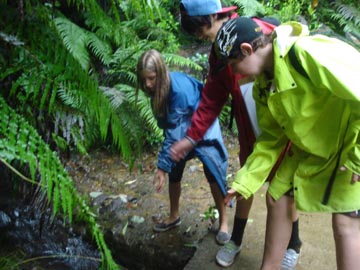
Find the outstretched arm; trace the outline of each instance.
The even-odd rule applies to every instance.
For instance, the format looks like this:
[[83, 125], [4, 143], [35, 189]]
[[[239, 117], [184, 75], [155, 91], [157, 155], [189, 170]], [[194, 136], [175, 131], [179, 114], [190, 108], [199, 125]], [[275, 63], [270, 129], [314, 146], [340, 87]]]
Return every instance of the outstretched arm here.
[[196, 143], [203, 139], [206, 132], [219, 115], [225, 103], [228, 99], [229, 95], [234, 83], [237, 83], [237, 78], [231, 71], [229, 66], [220, 72], [216, 74], [209, 75], [206, 83], [201, 95], [201, 99], [198, 107], [192, 116], [191, 123], [186, 133], [187, 136], [179, 141], [173, 144], [171, 148], [171, 157], [174, 161], [178, 161], [184, 158], [188, 152], [189, 152], [195, 147]]
[[166, 178], [166, 172], [160, 169], [157, 169], [153, 180], [153, 184], [155, 188], [158, 193], [162, 191], [165, 184]]

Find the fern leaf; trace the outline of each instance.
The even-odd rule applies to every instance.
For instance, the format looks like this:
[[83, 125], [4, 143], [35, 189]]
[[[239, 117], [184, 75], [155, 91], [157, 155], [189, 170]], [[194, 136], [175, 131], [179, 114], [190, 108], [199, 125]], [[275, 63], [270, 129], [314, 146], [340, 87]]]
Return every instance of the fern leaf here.
[[[71, 223], [73, 213], [74, 205], [79, 205], [83, 214], [83, 218], [91, 227], [91, 232], [97, 243], [102, 257], [102, 264], [110, 270], [120, 269], [112, 258], [111, 253], [106, 245], [103, 235], [93, 216], [85, 202], [77, 193], [71, 179], [63, 167], [56, 153], [51, 151], [48, 146], [34, 128], [26, 122], [26, 120], [9, 107], [3, 98], [0, 96], [0, 158], [10, 162], [17, 160], [27, 164], [39, 173], [41, 179], [41, 183], [49, 183], [49, 181], [53, 181], [51, 185], [42, 186], [43, 189], [47, 189], [48, 198], [53, 202], [53, 215], [55, 215], [61, 210], [67, 217]], [[37, 155], [26, 155], [26, 150], [33, 149], [37, 144]], [[32, 146], [28, 147], [28, 141], [32, 141]]]
[[165, 61], [169, 66], [170, 67], [174, 66], [183, 67], [189, 67], [194, 69], [195, 70], [202, 70], [202, 67], [191, 60], [179, 55], [167, 53], [163, 53], [162, 55], [163, 55]]
[[52, 87], [52, 82], [49, 80], [47, 80], [45, 84], [43, 93], [41, 98], [40, 105], [40, 110], [44, 110], [45, 106], [45, 102], [47, 99], [50, 91], [51, 85]]
[[254, 16], [260, 14], [265, 14], [265, 10], [263, 5], [257, 1], [251, 0], [232, 0], [233, 3], [238, 6], [242, 9], [242, 14], [240, 15], [247, 16]]
[[89, 54], [87, 50], [87, 35], [85, 31], [81, 28], [67, 19], [59, 17], [54, 19], [55, 25], [62, 39], [65, 46], [76, 60], [79, 62], [81, 66], [84, 70], [88, 70], [90, 62], [90, 58]]
[[113, 109], [115, 110], [119, 108], [124, 101], [125, 100], [125, 96], [123, 92], [119, 91], [117, 88], [107, 87], [100, 87], [100, 89], [109, 100]]
[[99, 39], [95, 34], [91, 33], [90, 32], [87, 36], [87, 44], [96, 57], [98, 57], [104, 65], [109, 65], [109, 64], [111, 60], [112, 51], [111, 46], [107, 43]]

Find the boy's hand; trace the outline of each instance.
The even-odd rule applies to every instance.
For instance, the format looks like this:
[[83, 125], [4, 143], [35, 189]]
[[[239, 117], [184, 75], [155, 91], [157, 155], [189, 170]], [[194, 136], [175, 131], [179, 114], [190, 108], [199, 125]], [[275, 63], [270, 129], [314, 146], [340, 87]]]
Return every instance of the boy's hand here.
[[[359, 175], [355, 173], [352, 174], [351, 184], [355, 184], [356, 182], [360, 182], [360, 175]], [[345, 171], [348, 169], [344, 166], [341, 166], [340, 169], [341, 171]]]
[[224, 201], [227, 206], [230, 206], [232, 199], [235, 198], [236, 200], [240, 200], [243, 199], [243, 195], [242, 197], [238, 192], [233, 189], [231, 189], [227, 191], [227, 195], [225, 197]]
[[357, 182], [360, 182], [360, 176], [354, 173], [353, 172], [352, 179], [351, 183], [354, 184]]
[[179, 141], [173, 144], [170, 149], [171, 157], [173, 160], [177, 162], [185, 158], [185, 157], [189, 152], [193, 150], [194, 146], [193, 145], [188, 139], [184, 138]]
[[156, 192], [158, 192], [158, 193], [162, 191], [165, 184], [166, 178], [166, 172], [160, 169], [158, 169], [155, 174], [153, 181], [153, 185], [155, 186]]

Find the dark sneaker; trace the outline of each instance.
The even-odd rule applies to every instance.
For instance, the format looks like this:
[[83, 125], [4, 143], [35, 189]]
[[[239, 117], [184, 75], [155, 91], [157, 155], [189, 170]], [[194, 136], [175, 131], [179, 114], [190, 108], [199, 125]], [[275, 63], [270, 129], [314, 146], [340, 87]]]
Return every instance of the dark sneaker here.
[[230, 233], [224, 232], [219, 231], [216, 236], [216, 240], [218, 244], [223, 245], [229, 242], [231, 237]]
[[233, 240], [231, 240], [223, 246], [218, 252], [216, 256], [216, 260], [218, 264], [224, 267], [228, 267], [228, 266], [232, 265], [236, 257], [240, 252], [241, 250], [241, 246], [237, 246]]
[[283, 258], [281, 269], [284, 270], [293, 270], [297, 263], [300, 255], [300, 253], [298, 253], [293, 249], [287, 249], [287, 250]]
[[153, 228], [154, 231], [159, 232], [164, 232], [171, 229], [176, 227], [180, 225], [181, 223], [180, 216], [179, 218], [174, 221], [175, 222], [169, 223], [167, 224], [163, 222], [155, 224]]

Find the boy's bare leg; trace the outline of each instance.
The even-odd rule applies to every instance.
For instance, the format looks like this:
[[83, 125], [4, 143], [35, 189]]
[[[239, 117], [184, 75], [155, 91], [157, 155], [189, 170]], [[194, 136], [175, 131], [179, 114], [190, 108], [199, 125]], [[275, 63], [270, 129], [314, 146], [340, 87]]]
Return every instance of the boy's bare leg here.
[[290, 236], [291, 236], [293, 217], [294, 201], [292, 197], [288, 196], [282, 196], [279, 200], [275, 201], [267, 192], [266, 198], [268, 211], [267, 217], [266, 230], [264, 252], [261, 270], [277, 270], [281, 269], [281, 263], [289, 242]]
[[333, 234], [334, 236], [336, 250], [337, 268], [339, 270], [358, 270], [360, 265], [360, 218], [356, 217], [351, 217], [346, 215], [334, 213], [332, 217]]
[[224, 198], [217, 184], [218, 183], [213, 182], [215, 183], [210, 183], [210, 187], [211, 191], [215, 204], [216, 207], [219, 213], [219, 231], [228, 233], [228, 220], [226, 212], [226, 206], [224, 203]]

